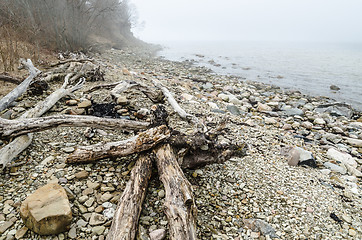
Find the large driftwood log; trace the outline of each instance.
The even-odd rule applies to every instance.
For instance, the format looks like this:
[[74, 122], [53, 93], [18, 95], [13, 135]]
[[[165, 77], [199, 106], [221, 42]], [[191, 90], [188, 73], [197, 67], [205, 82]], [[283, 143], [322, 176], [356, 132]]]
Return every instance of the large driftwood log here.
[[20, 79], [6, 75], [2, 74], [0, 74], [0, 80], [5, 82], [9, 82], [15, 84], [20, 84], [22, 81]]
[[[81, 79], [77, 84], [73, 86], [69, 86], [69, 78], [73, 75], [67, 75], [64, 83], [60, 89], [58, 89], [50, 95], [43, 101], [39, 103], [33, 108], [24, 113], [20, 118], [21, 119], [39, 117], [49, 110], [57, 101], [64, 97], [81, 88], [84, 83], [84, 79]], [[18, 137], [13, 140], [7, 145], [0, 149], [0, 164], [3, 170], [9, 162], [10, 162], [29, 146], [32, 141], [32, 134], [23, 135]]]
[[90, 162], [106, 158], [113, 157], [120, 157], [147, 150], [151, 148], [170, 137], [170, 132], [168, 128], [164, 125], [158, 127], [152, 128], [140, 133], [132, 138], [116, 142], [104, 143], [94, 144], [96, 145], [84, 146], [79, 147], [66, 159], [66, 163], [77, 163]]
[[177, 240], [181, 239], [186, 240], [192, 240], [197, 239], [196, 234], [196, 220], [197, 210], [193, 196], [191, 184], [185, 177], [169, 144], [164, 144], [153, 150], [156, 157], [157, 166], [160, 178], [165, 188], [165, 193], [166, 193], [164, 205], [165, 205], [165, 212], [168, 219], [170, 232], [169, 232], [171, 240]]
[[150, 157], [146, 155], [141, 155], [138, 160], [131, 172], [131, 176], [121, 197], [118, 204], [115, 214], [113, 218], [112, 224], [106, 239], [109, 240], [134, 240], [135, 238], [138, 224], [138, 220], [141, 212], [143, 202], [145, 197], [148, 184], [152, 171], [152, 161]]
[[150, 124], [146, 122], [141, 122], [123, 119], [116, 119], [104, 118], [89, 116], [80, 116], [60, 115], [56, 115], [58, 116], [53, 116], [37, 118], [29, 118], [21, 120], [12, 120], [0, 119], [0, 138], [4, 138], [15, 137], [21, 135], [27, 134], [33, 132], [43, 131], [51, 128], [60, 127], [89, 127], [105, 129], [112, 130], [118, 129], [133, 130], [137, 130], [146, 129]]
[[70, 63], [78, 63], [91, 62], [95, 61], [92, 59], [67, 59], [69, 60], [60, 61], [56, 63], [50, 64], [49, 67], [50, 68], [65, 64]]
[[26, 61], [22, 59], [21, 62], [25, 68], [29, 70], [30, 75], [20, 84], [4, 97], [0, 100], [0, 111], [4, 110], [5, 109], [15, 100], [25, 92], [29, 86], [33, 81], [33, 79], [41, 73], [38, 69], [34, 67], [32, 61], [29, 59]]

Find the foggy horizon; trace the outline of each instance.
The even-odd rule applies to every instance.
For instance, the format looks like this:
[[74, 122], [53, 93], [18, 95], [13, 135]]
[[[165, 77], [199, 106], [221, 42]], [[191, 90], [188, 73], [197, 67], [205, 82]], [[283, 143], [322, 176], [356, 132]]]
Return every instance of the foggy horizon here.
[[131, 0], [130, 2], [135, 5], [138, 15], [138, 26], [132, 30], [136, 37], [148, 42], [185, 41], [266, 41], [289, 42], [362, 42], [362, 31], [359, 30], [362, 19], [360, 12], [362, 8], [362, 1], [352, 0], [345, 2], [337, 0], [294, 1], [282, 0], [269, 1], [265, 0], [245, 0], [237, 1], [233, 0], [217, 1], [200, 0], [196, 1], [180, 0], [169, 1], [163, 0]]

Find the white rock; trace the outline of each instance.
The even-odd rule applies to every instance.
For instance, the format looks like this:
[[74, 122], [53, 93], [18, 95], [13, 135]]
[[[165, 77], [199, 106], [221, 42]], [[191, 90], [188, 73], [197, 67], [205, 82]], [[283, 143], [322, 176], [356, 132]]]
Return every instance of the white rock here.
[[163, 229], [159, 229], [155, 230], [151, 232], [150, 231], [149, 237], [150, 235], [150, 240], [160, 240], [164, 239], [166, 235], [166, 231]]
[[325, 120], [321, 118], [317, 118], [314, 120], [314, 124], [322, 125], [326, 124]]
[[352, 146], [355, 147], [362, 148], [362, 140], [351, 138], [346, 138], [347, 143]]
[[219, 109], [218, 105], [216, 103], [212, 102], [208, 102], [207, 104], [213, 109]]
[[344, 164], [347, 164], [355, 168], [357, 167], [357, 163], [353, 158], [352, 156], [347, 153], [343, 153], [338, 151], [333, 148], [329, 148], [327, 152], [327, 155], [330, 159], [341, 162]]

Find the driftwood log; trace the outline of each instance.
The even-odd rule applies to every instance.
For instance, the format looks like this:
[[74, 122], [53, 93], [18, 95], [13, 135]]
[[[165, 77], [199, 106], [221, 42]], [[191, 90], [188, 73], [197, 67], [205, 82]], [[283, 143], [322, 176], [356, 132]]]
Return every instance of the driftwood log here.
[[191, 184], [186, 178], [177, 162], [176, 158], [170, 145], [168, 144], [164, 144], [152, 150], [156, 157], [157, 166], [160, 180], [161, 180], [165, 188], [165, 212], [168, 219], [170, 232], [169, 232], [171, 240], [177, 240], [181, 239], [188, 240], [193, 240], [197, 239], [196, 234], [196, 220], [197, 210], [193, 196]]
[[26, 79], [9, 93], [4, 97], [0, 100], [0, 111], [2, 111], [7, 108], [10, 104], [24, 93], [32, 82], [33, 82], [34, 78], [40, 74], [42, 72], [35, 68], [31, 60], [29, 58], [26, 62], [23, 58], [20, 63], [26, 68], [27, 68], [30, 74]]
[[158, 127], [152, 128], [140, 133], [132, 138], [116, 142], [104, 143], [87, 146], [83, 146], [79, 147], [71, 154], [66, 158], [66, 163], [79, 163], [90, 162], [106, 158], [113, 157], [120, 157], [129, 155], [135, 153], [144, 151], [150, 149], [159, 143], [169, 138], [170, 136], [170, 130], [164, 125]]
[[19, 84], [23, 81], [17, 78], [2, 74], [0, 74], [0, 80], [5, 82], [9, 82], [15, 84]]
[[115, 214], [113, 218], [112, 224], [107, 236], [106, 240], [131, 240], [135, 239], [137, 229], [138, 225], [138, 221], [141, 211], [143, 202], [145, 197], [148, 184], [152, 171], [152, 161], [150, 157], [145, 154], [140, 156], [132, 170], [130, 178], [123, 192], [118, 204]]
[[104, 118], [89, 116], [56, 115], [56, 116], [43, 117], [39, 118], [28, 118], [20, 120], [14, 120], [0, 119], [0, 139], [8, 138], [26, 134], [33, 132], [43, 131], [49, 129], [57, 127], [90, 127], [111, 130], [123, 129], [128, 130], [139, 130], [146, 129], [149, 125], [149, 123], [129, 120], [123, 119], [118, 119]]
[[[84, 79], [81, 79], [77, 84], [73, 86], [69, 86], [69, 78], [73, 75], [67, 75], [65, 79], [64, 83], [60, 89], [58, 89], [50, 95], [43, 101], [39, 103], [33, 108], [24, 113], [20, 118], [21, 119], [39, 117], [49, 110], [49, 109], [53, 107], [56, 102], [62, 98], [81, 88], [84, 83]], [[10, 162], [29, 146], [32, 141], [32, 134], [26, 134], [28, 135], [23, 135], [16, 138], [2, 148], [0, 150], [0, 164], [3, 170], [9, 162]]]

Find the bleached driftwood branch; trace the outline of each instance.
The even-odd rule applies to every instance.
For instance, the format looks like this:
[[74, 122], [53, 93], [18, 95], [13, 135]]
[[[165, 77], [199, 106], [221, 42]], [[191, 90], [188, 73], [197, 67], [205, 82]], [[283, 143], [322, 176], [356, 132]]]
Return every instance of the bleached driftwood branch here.
[[31, 60], [29, 58], [26, 62], [24, 59], [21, 59], [21, 65], [22, 63], [25, 68], [27, 68], [30, 74], [25, 80], [4, 97], [0, 100], [0, 111], [1, 111], [7, 108], [10, 104], [24, 93], [32, 82], [34, 81], [32, 80], [42, 72], [35, 68]]
[[141, 212], [143, 202], [145, 197], [148, 184], [152, 171], [152, 161], [150, 157], [146, 155], [141, 155], [137, 161], [131, 172], [131, 175], [129, 180], [124, 191], [123, 192], [118, 204], [112, 223], [111, 227], [107, 235], [107, 240], [134, 240], [135, 238], [138, 224], [138, 220]]
[[206, 132], [207, 130], [206, 126], [200, 122], [198, 118], [195, 116], [191, 114], [189, 114], [183, 109], [181, 107], [177, 102], [169, 90], [159, 81], [155, 79], [152, 80], [152, 81], [154, 85], [160, 89], [163, 93], [167, 100], [175, 111], [176, 111], [181, 118], [193, 123], [193, 124], [202, 126], [201, 127], [203, 132]]
[[[84, 79], [81, 79], [78, 83], [73, 86], [69, 86], [69, 78], [73, 75], [71, 74], [66, 76], [64, 83], [60, 89], [58, 89], [50, 95], [43, 101], [39, 103], [33, 108], [25, 112], [20, 118], [20, 120], [27, 118], [39, 117], [49, 110], [59, 100], [63, 97], [68, 95], [82, 87], [84, 83]], [[2, 166], [3, 170], [9, 162], [10, 162], [29, 146], [32, 141], [32, 134], [26, 134], [28, 135], [23, 135], [16, 138], [2, 148], [0, 150], [0, 165]]]
[[152, 128], [140, 133], [132, 138], [120, 141], [115, 142], [103, 143], [87, 146], [83, 146], [79, 147], [71, 154], [70, 154], [66, 160], [66, 163], [77, 163], [90, 162], [110, 157], [120, 157], [129, 155], [137, 152], [141, 152], [147, 150], [151, 148], [170, 137], [170, 132], [168, 128], [164, 125], [158, 127]]
[[129, 130], [137, 130], [146, 129], [149, 125], [149, 123], [122, 119], [115, 119], [87, 116], [55, 115], [57, 116], [52, 116], [37, 118], [28, 118], [20, 120], [14, 120], [0, 119], [0, 138], [4, 138], [15, 137], [21, 135], [27, 134], [33, 132], [38, 132], [57, 127], [89, 127], [105, 129], [112, 130], [122, 129]]
[[196, 222], [197, 208], [193, 196], [191, 184], [184, 175], [178, 163], [171, 147], [169, 144], [164, 144], [153, 150], [156, 157], [156, 159], [159, 177], [163, 184], [165, 189], [165, 212], [168, 219], [170, 239], [175, 240], [184, 239], [193, 240], [197, 239], [196, 234]]

